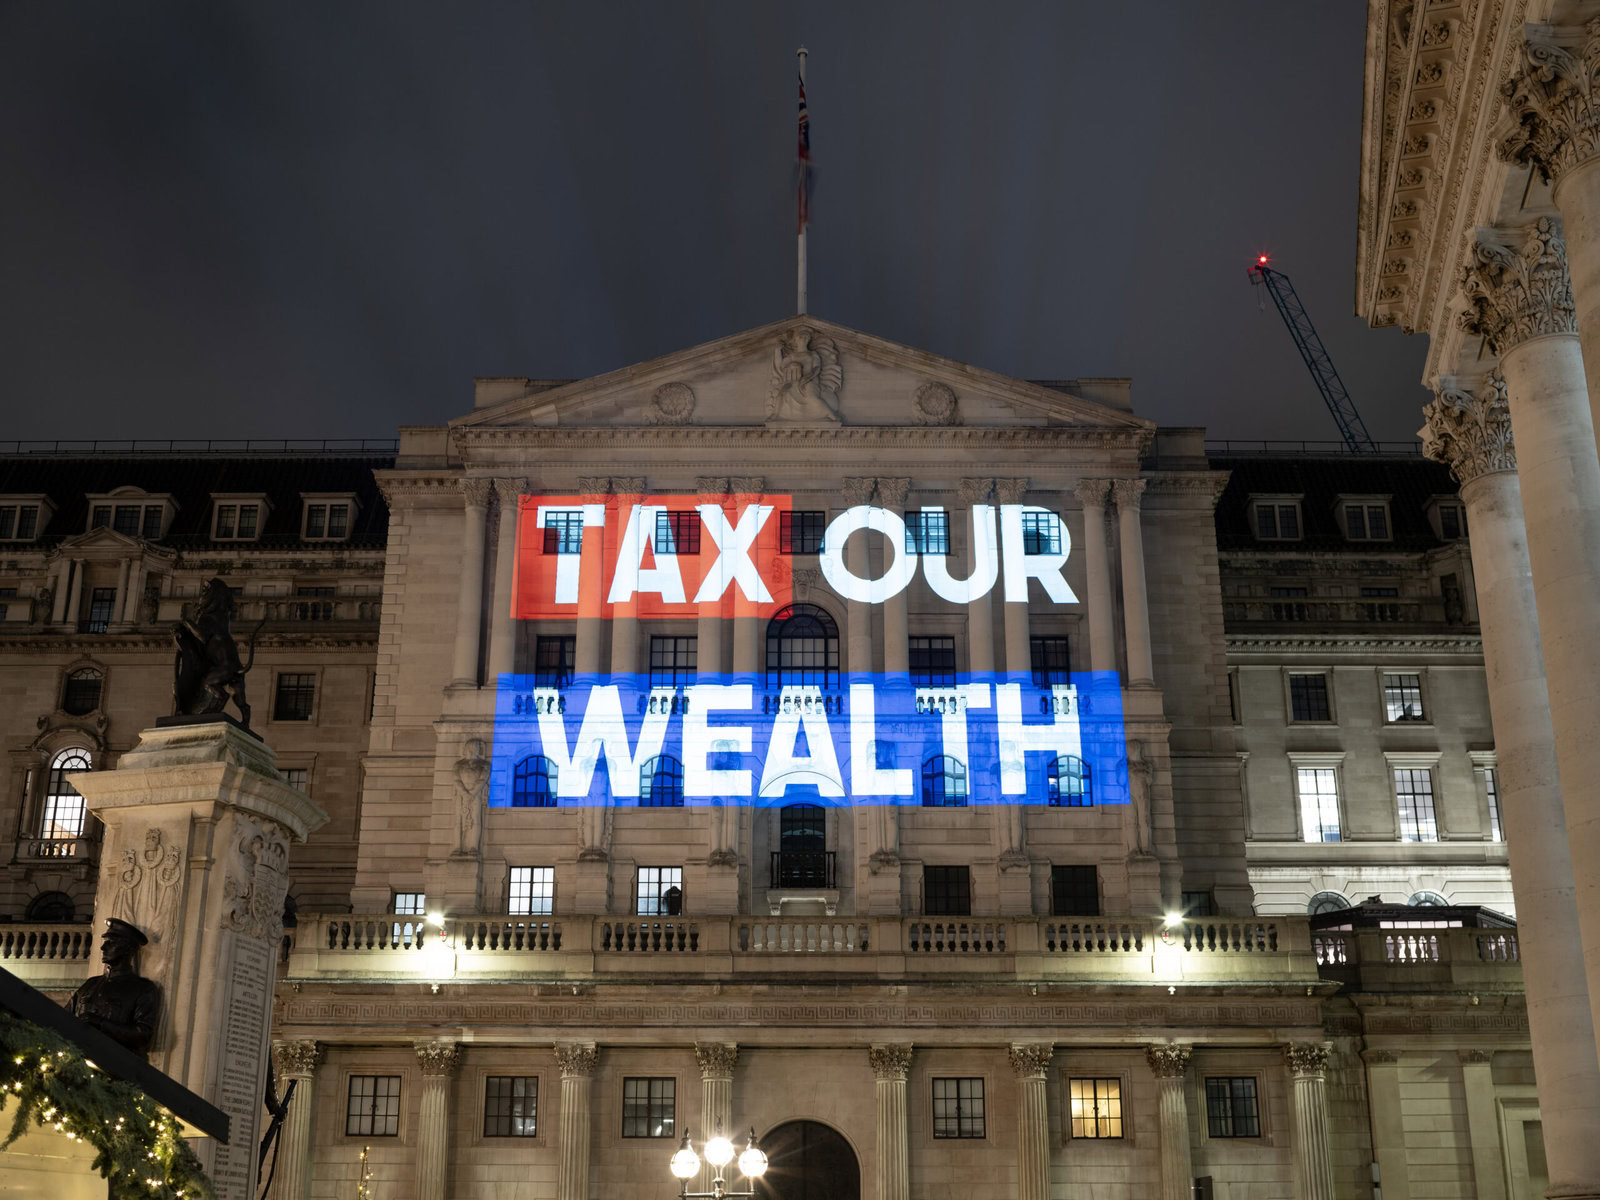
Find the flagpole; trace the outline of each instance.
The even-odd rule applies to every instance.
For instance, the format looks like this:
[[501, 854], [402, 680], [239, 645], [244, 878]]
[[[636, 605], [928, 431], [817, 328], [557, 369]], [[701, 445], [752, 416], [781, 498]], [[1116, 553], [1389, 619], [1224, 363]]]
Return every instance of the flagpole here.
[[[797, 241], [797, 314], [804, 315], [807, 311], [807, 246], [808, 226], [805, 200], [802, 195], [808, 184], [805, 174], [809, 168], [807, 163], [801, 162], [797, 199], [799, 219]], [[797, 51], [800, 87], [803, 97], [808, 50], [802, 45]]]

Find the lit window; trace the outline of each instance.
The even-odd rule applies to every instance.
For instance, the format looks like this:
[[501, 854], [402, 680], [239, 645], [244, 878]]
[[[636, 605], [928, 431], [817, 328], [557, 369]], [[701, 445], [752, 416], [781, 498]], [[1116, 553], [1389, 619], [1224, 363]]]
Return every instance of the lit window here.
[[985, 1138], [984, 1080], [980, 1078], [936, 1078], [932, 1079], [933, 1121], [933, 1137], [938, 1138]]
[[1427, 768], [1396, 768], [1393, 774], [1399, 814], [1400, 840], [1406, 842], [1438, 842], [1431, 770]]
[[1257, 501], [1254, 506], [1256, 534], [1257, 540], [1297, 540], [1301, 537], [1299, 505], [1295, 503], [1274, 503]]
[[544, 554], [574, 555], [581, 554], [583, 529], [583, 515], [581, 510], [566, 510], [545, 513], [543, 549]]
[[1021, 515], [1023, 550], [1025, 555], [1052, 555], [1061, 553], [1061, 522], [1054, 513], [1025, 511]]
[[426, 901], [426, 893], [414, 892], [402, 892], [394, 894], [393, 911], [395, 915], [401, 915], [420, 916], [425, 915]]
[[911, 682], [917, 687], [948, 687], [956, 684], [956, 662], [955, 641], [953, 637], [910, 637], [909, 642], [909, 663]]
[[1097, 867], [1093, 865], [1052, 865], [1051, 879], [1052, 914], [1060, 916], [1098, 916], [1100, 904]]
[[484, 1112], [484, 1137], [536, 1137], [536, 1125], [538, 1090], [538, 1077], [488, 1076], [486, 1080]]
[[1337, 842], [1341, 840], [1341, 833], [1336, 774], [1334, 768], [1298, 768], [1297, 773], [1297, 787], [1301, 813], [1302, 839], [1307, 842]]
[[1261, 1129], [1257, 1090], [1257, 1080], [1253, 1077], [1207, 1077], [1205, 1087], [1208, 1136], [1212, 1138], [1253, 1138], [1261, 1136]]
[[1483, 771], [1486, 790], [1491, 840], [1498, 842], [1503, 841], [1498, 800], [1498, 786], [1497, 769], [1487, 768]]
[[682, 867], [639, 867], [637, 871], [635, 909], [637, 916], [676, 916], [682, 912]]
[[98, 669], [85, 667], [69, 672], [64, 685], [61, 709], [69, 715], [82, 716], [93, 712], [100, 707], [103, 681], [102, 673]]
[[1298, 722], [1325, 722], [1331, 720], [1331, 710], [1329, 701], [1328, 680], [1325, 674], [1291, 674], [1289, 678], [1291, 706], [1291, 720]]
[[970, 869], [966, 866], [924, 866], [924, 914], [932, 916], [967, 916], [971, 911]]
[[316, 678], [315, 673], [281, 673], [277, 676], [272, 719], [280, 721], [310, 721], [314, 706]]
[[556, 807], [557, 769], [553, 760], [543, 756], [529, 756], [518, 763], [514, 771], [513, 780], [512, 807]]
[[661, 755], [648, 760], [641, 768], [639, 807], [682, 807], [684, 803], [684, 791], [683, 768], [680, 761], [670, 755]]
[[379, 1137], [398, 1136], [401, 1076], [352, 1075], [349, 1080], [346, 1131], [346, 1136], [372, 1136]]
[[1119, 1139], [1123, 1137], [1121, 1082], [1120, 1078], [1071, 1078], [1069, 1082], [1069, 1096], [1071, 1113], [1071, 1137], [1076, 1138], [1099, 1139]]
[[1385, 674], [1382, 679], [1387, 721], [1392, 722], [1421, 722], [1425, 720], [1419, 674]]
[[1047, 768], [1047, 801], [1050, 806], [1069, 807], [1092, 807], [1089, 765], [1081, 758], [1069, 755], [1052, 759]]
[[701, 519], [697, 511], [661, 511], [656, 514], [653, 548], [654, 554], [693, 555], [700, 552]]
[[927, 807], [965, 807], [968, 799], [968, 778], [966, 766], [960, 760], [950, 756], [934, 756], [924, 763], [922, 769], [922, 806]]
[[921, 554], [948, 555], [950, 551], [949, 526], [948, 514], [941, 508], [924, 508], [917, 512], [907, 513], [905, 519], [907, 552]]
[[622, 1137], [672, 1138], [675, 1134], [675, 1078], [638, 1078], [624, 1078]]
[[779, 547], [780, 553], [792, 555], [817, 554], [821, 552], [826, 524], [826, 513], [821, 511], [789, 511], [780, 514]]
[[509, 873], [509, 911], [510, 915], [543, 916], [551, 915], [553, 911], [554, 867], [511, 867]]
[[68, 773], [92, 769], [90, 759], [86, 751], [74, 748], [60, 751], [51, 762], [43, 811], [41, 816], [40, 837], [44, 839], [65, 840], [83, 837], [86, 820], [86, 806], [82, 796], [67, 778]]

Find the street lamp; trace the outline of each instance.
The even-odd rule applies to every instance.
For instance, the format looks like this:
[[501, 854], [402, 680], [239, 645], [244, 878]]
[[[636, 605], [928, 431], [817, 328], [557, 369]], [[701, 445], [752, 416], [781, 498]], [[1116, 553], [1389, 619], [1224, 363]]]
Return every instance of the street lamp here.
[[[679, 1194], [680, 1200], [728, 1200], [739, 1197], [755, 1197], [754, 1190], [730, 1191], [725, 1189], [722, 1169], [734, 1160], [736, 1151], [732, 1141], [719, 1131], [704, 1146], [704, 1160], [715, 1169], [711, 1192], [688, 1192], [688, 1181], [698, 1173], [701, 1167], [701, 1159], [692, 1146], [689, 1134], [685, 1132], [679, 1148], [670, 1160], [670, 1169], [674, 1177], [683, 1181]], [[761, 1178], [766, 1172], [768, 1162], [765, 1153], [759, 1147], [752, 1127], [745, 1149], [738, 1153], [737, 1163], [740, 1174], [751, 1181]]]

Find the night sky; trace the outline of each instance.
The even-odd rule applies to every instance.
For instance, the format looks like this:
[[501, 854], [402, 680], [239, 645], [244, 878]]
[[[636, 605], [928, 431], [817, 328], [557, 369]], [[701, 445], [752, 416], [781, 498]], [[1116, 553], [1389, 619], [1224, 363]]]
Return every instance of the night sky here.
[[1133, 376], [1137, 411], [1167, 424], [1205, 424], [1216, 437], [1333, 439], [1337, 432], [1274, 309], [1245, 278], [1262, 248], [1295, 282], [1375, 438], [1409, 439], [1420, 424], [1422, 339], [1369, 328], [1352, 314], [1365, 6], [1357, 3], [878, 3], [355, 3], [245, 4], [0, 0], [0, 437], [392, 437], [397, 424], [442, 422], [469, 409], [474, 374], [582, 378], [782, 318], [794, 309], [794, 47], [806, 43], [814, 163], [810, 311], [833, 321], [1017, 377]]

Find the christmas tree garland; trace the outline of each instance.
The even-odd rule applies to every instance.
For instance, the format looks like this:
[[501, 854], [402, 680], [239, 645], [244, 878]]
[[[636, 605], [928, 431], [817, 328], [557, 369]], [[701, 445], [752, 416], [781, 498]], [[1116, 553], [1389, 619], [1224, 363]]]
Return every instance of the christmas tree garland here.
[[178, 1121], [133, 1084], [109, 1077], [91, 1065], [74, 1045], [52, 1032], [0, 1010], [0, 1108], [14, 1100], [18, 1106], [2, 1148], [10, 1146], [35, 1123], [93, 1146], [99, 1152], [91, 1166], [111, 1181], [115, 1196], [155, 1200], [204, 1200], [212, 1195], [211, 1185], [188, 1143], [183, 1139]]

